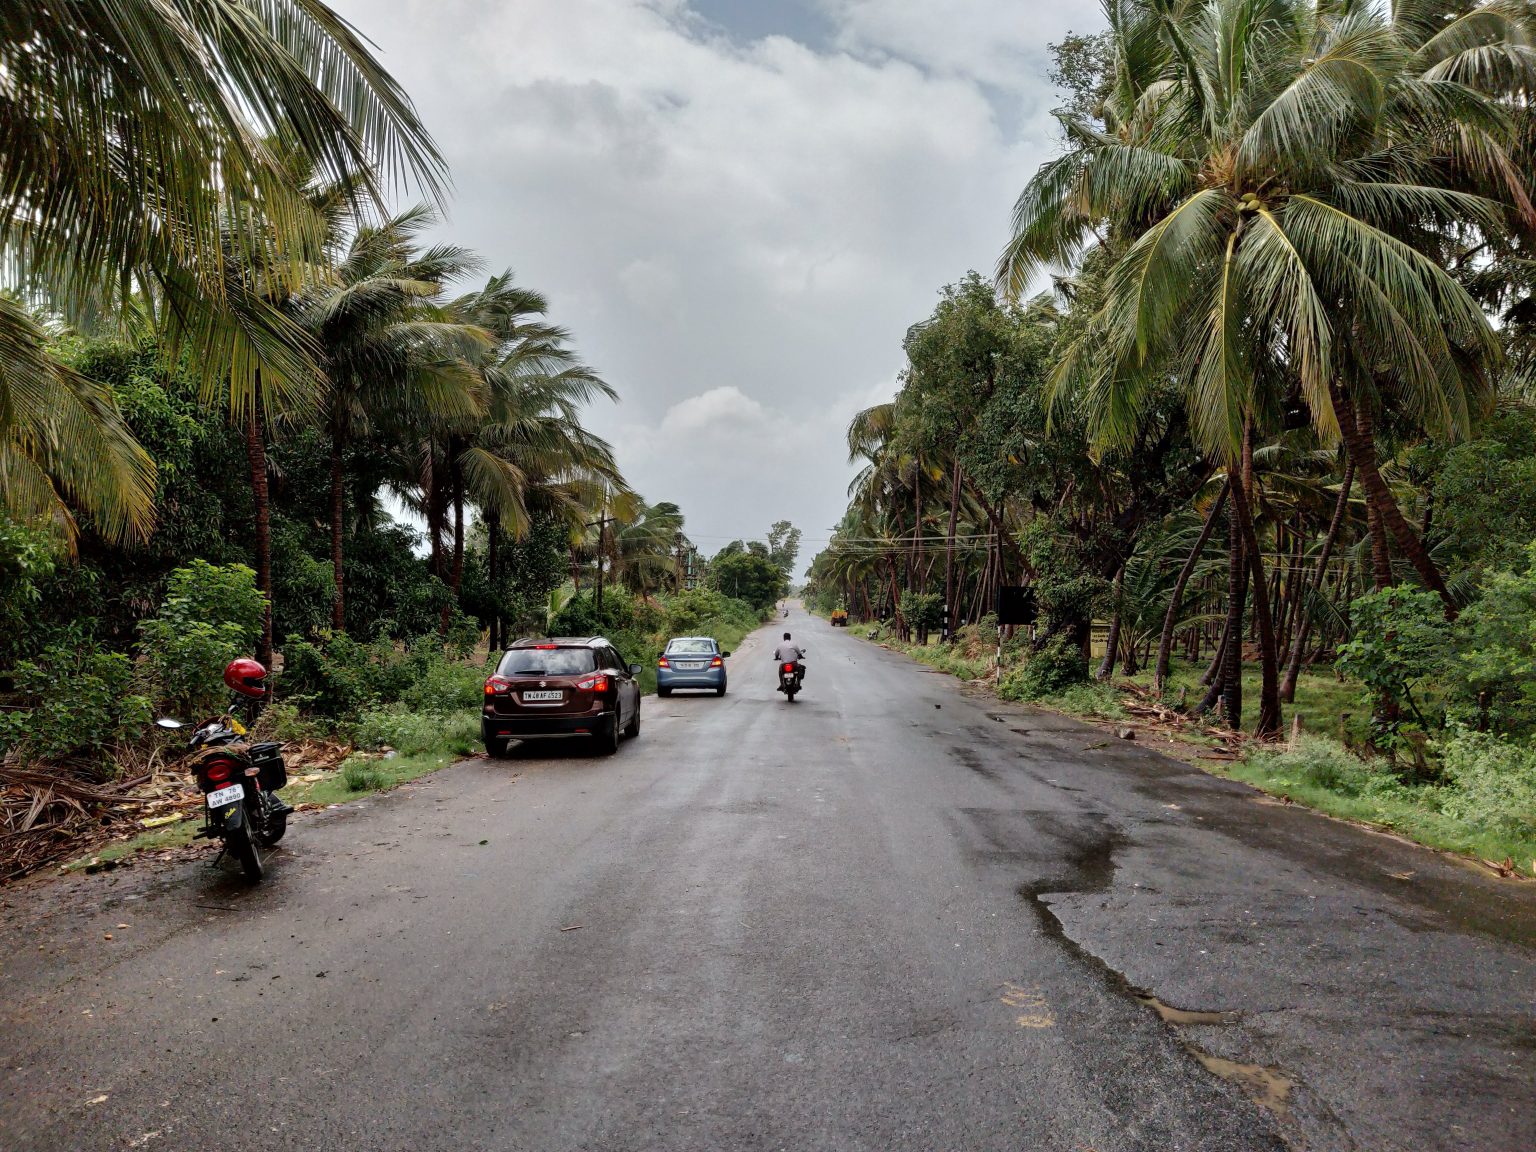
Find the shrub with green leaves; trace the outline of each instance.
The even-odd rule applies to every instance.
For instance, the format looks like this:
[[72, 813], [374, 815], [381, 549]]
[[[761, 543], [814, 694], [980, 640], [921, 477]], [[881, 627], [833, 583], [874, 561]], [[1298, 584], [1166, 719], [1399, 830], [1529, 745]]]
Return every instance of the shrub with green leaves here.
[[1030, 655], [1021, 666], [1005, 674], [998, 692], [1004, 699], [1030, 701], [1058, 695], [1075, 685], [1087, 681], [1087, 665], [1080, 648], [1067, 637], [1058, 637]]
[[1467, 607], [1457, 624], [1458, 653], [1447, 669], [1447, 690], [1454, 716], [1467, 725], [1507, 735], [1528, 736], [1536, 731], [1536, 541], [1527, 547], [1527, 564], [1524, 572], [1500, 571], [1489, 573], [1478, 598]]
[[1445, 813], [1474, 826], [1502, 834], [1536, 838], [1536, 749], [1484, 733], [1458, 732], [1441, 743], [1442, 772], [1449, 786], [1441, 791], [1441, 808]]
[[20, 708], [0, 712], [0, 751], [16, 751], [25, 756], [56, 760], [79, 756], [96, 758], [120, 740], [143, 733], [151, 717], [150, 700], [135, 691], [135, 669], [126, 655], [104, 651], [91, 640], [47, 647], [33, 659], [18, 661], [12, 677]]
[[145, 660], [162, 699], [174, 711], [190, 718], [217, 710], [226, 692], [221, 675], [229, 661], [252, 650], [262, 624], [263, 597], [256, 587], [254, 570], [242, 565], [215, 566], [196, 559], [189, 566], [176, 569], [170, 576], [167, 594], [156, 617], [142, 622], [139, 628]]
[[1401, 742], [1401, 710], [1406, 708], [1424, 730], [1432, 726], [1413, 690], [1423, 680], [1447, 669], [1454, 636], [1453, 625], [1446, 621], [1440, 598], [1432, 591], [1406, 586], [1394, 586], [1358, 597], [1351, 605], [1352, 638], [1339, 648], [1338, 671], [1364, 686], [1364, 702], [1372, 708], [1377, 747], [1395, 750]]

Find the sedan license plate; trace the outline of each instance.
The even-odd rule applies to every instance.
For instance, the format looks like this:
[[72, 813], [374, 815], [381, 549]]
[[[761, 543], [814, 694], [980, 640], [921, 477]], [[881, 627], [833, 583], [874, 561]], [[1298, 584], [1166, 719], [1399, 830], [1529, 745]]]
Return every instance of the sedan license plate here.
[[704, 662], [683, 662], [678, 664], [679, 670], [698, 670], [702, 669], [706, 666]]
[[239, 802], [243, 799], [244, 791], [243, 785], [236, 784], [208, 793], [206, 798], [207, 806], [212, 809]]
[[521, 700], [525, 703], [539, 703], [558, 702], [563, 699], [563, 692], [559, 690], [550, 690], [546, 691], [526, 691], [521, 693]]

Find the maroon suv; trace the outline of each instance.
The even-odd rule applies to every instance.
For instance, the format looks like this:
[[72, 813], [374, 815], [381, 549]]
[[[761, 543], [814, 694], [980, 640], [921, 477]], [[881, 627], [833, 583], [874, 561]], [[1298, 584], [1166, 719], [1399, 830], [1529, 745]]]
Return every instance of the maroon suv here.
[[611, 643], [602, 637], [585, 638], [523, 639], [506, 649], [494, 674], [485, 681], [481, 732], [488, 752], [495, 757], [506, 755], [510, 741], [579, 738], [589, 740], [604, 754], [616, 753], [622, 736], [637, 737], [640, 729], [640, 665], [626, 663]]

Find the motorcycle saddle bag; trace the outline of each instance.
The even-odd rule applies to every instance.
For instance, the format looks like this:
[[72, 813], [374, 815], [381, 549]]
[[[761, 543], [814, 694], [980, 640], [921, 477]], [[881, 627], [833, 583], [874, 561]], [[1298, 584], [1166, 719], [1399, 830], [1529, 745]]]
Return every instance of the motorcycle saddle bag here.
[[263, 791], [274, 792], [286, 786], [288, 779], [285, 764], [280, 751], [283, 744], [277, 742], [261, 742], [250, 745], [248, 752], [249, 761], [258, 769], [258, 778]]

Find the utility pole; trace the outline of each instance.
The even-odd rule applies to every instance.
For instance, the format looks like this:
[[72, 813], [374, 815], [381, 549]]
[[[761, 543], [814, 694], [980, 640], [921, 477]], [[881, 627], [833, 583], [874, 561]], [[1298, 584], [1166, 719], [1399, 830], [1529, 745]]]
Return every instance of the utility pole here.
[[679, 594], [685, 590], [685, 579], [684, 558], [685, 554], [683, 534], [679, 531], [676, 535], [675, 542], [676, 548], [675, 577], [676, 589]]

